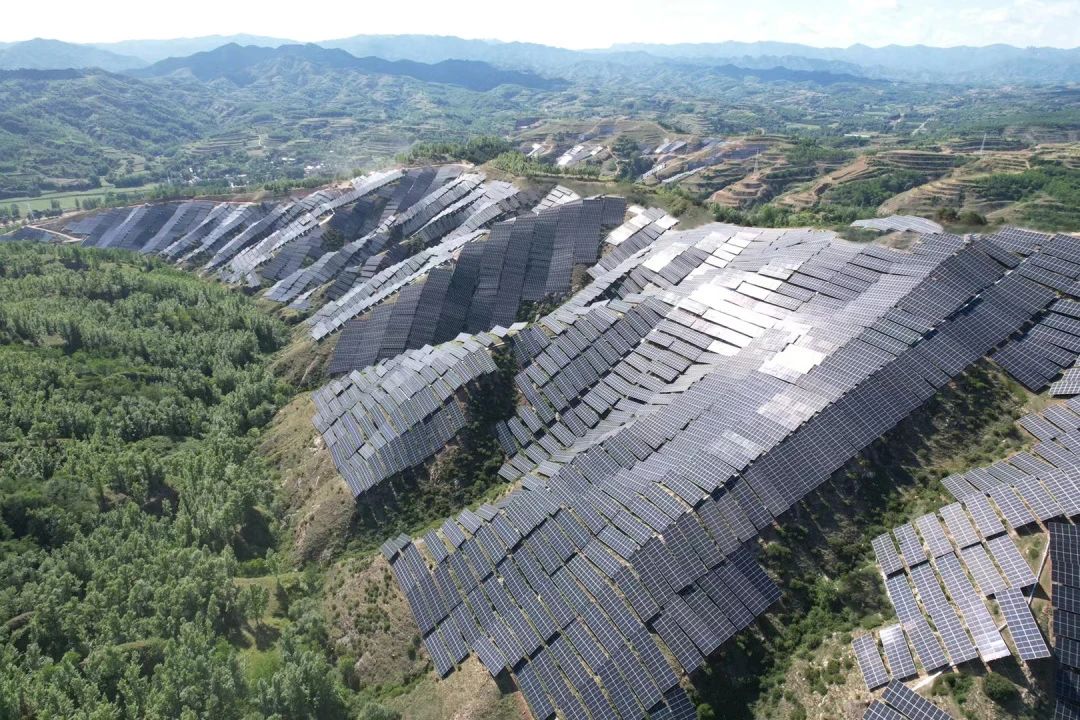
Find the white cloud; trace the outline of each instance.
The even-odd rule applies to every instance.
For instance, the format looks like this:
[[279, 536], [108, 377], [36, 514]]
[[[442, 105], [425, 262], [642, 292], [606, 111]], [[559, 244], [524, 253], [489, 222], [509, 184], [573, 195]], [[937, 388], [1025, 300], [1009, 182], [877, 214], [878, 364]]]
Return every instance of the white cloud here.
[[899, 0], [849, 0], [848, 5], [850, 9], [860, 14], [869, 14], [898, 11], [900, 8]]

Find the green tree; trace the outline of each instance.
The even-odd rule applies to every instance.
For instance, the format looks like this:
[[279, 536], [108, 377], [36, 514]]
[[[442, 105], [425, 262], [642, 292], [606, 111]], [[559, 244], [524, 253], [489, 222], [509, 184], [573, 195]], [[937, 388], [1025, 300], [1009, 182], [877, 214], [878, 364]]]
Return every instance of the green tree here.
[[1001, 706], [1007, 706], [1017, 700], [1019, 696], [1019, 692], [1014, 684], [1001, 674], [994, 672], [989, 672], [983, 679], [983, 691], [990, 700]]
[[628, 135], [620, 135], [612, 145], [611, 151], [618, 163], [617, 179], [630, 181], [636, 179], [650, 167], [652, 163], [642, 156], [639, 144]]
[[180, 627], [178, 637], [167, 642], [164, 662], [154, 671], [147, 703], [147, 718], [194, 720], [229, 720], [242, 717], [242, 711], [238, 701], [245, 693], [244, 679], [234, 653], [229, 652], [227, 645], [218, 644], [210, 627], [202, 623], [187, 623]]

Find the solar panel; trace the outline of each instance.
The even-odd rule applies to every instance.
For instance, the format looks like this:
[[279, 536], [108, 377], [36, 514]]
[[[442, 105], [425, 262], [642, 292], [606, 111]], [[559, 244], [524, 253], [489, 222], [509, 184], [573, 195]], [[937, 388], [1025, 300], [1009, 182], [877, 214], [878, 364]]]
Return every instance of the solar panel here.
[[897, 613], [898, 618], [902, 621], [909, 621], [921, 617], [921, 613], [907, 580], [906, 576], [902, 575], [887, 577], [885, 584], [886, 592]]
[[951, 494], [957, 499], [961, 500], [971, 494], [981, 492], [981, 491], [969, 482], [961, 475], [951, 475], [942, 479], [942, 483]]
[[1063, 700], [1058, 700], [1056, 703], [1054, 716], [1053, 720], [1080, 720], [1080, 706]]
[[905, 720], [905, 716], [882, 702], [874, 700], [867, 708], [863, 716], [863, 720]]
[[954, 503], [941, 508], [940, 512], [953, 539], [960, 548], [979, 543], [978, 538], [967, 515], [959, 503]]
[[1062, 469], [1056, 469], [1042, 474], [1040, 478], [1043, 483], [1050, 491], [1060, 506], [1065, 510], [1066, 516], [1072, 516], [1080, 513], [1080, 488], [1078, 488], [1070, 470]]
[[1055, 685], [1056, 695], [1059, 701], [1064, 700], [1073, 703], [1080, 702], [1080, 674], [1069, 668], [1063, 666], [1059, 666], [1055, 678]]
[[965, 564], [983, 595], [991, 595], [1006, 588], [1007, 584], [1000, 574], [982, 545], [974, 545], [963, 549], [961, 555]]
[[982, 494], [977, 494], [964, 499], [964, 504], [974, 520], [977, 528], [984, 538], [989, 538], [1005, 531], [1001, 520], [994, 510], [986, 496]]
[[888, 682], [888, 676], [880, 655], [876, 641], [872, 635], [862, 635], [852, 640], [852, 647], [855, 654], [857, 663], [867, 689], [873, 690], [884, 685]]
[[927, 558], [924, 550], [913, 528], [910, 524], [904, 524], [894, 529], [893, 533], [897, 539], [901, 553], [909, 567], [925, 561]]
[[1054, 440], [1062, 431], [1052, 423], [1037, 414], [1030, 414], [1019, 419], [1017, 423], [1040, 441]]
[[1013, 540], [1007, 535], [1001, 535], [988, 541], [987, 545], [993, 558], [1011, 587], [1018, 588], [1025, 588], [1034, 585], [1036, 581], [1035, 575], [1020, 553]]
[[1060, 663], [1074, 669], [1080, 669], [1080, 641], [1063, 635], [1055, 638], [1055, 653]]
[[[1076, 640], [1080, 640], [1080, 614], [1071, 611], [1067, 609], [1065, 604], [1055, 604], [1053, 615], [1053, 625], [1055, 637], [1066, 637]], [[1061, 595], [1061, 589], [1067, 587], [1058, 585], [1055, 592]]]
[[946, 536], [936, 515], [928, 514], [918, 518], [915, 523], [919, 531], [934, 557], [953, 551], [953, 546]]
[[892, 538], [887, 532], [873, 539], [872, 544], [876, 559], [878, 564], [886, 575], [891, 575], [904, 569], [903, 563], [896, 551]]
[[902, 683], [894, 680], [887, 688], [881, 699], [911, 720], [952, 720], [950, 715], [929, 701], [908, 688]]
[[922, 602], [941, 637], [952, 663], [958, 665], [977, 657], [977, 652], [953, 607], [948, 601], [941, 589], [935, 571], [928, 565], [920, 565], [912, 571], [911, 576]]
[[892, 625], [881, 629], [880, 636], [892, 679], [907, 679], [916, 675], [916, 669], [902, 629], [900, 625]]
[[1050, 653], [1040, 630], [1035, 622], [1025, 597], [1019, 589], [1013, 588], [1002, 591], [995, 596], [1006, 622], [1020, 658], [1026, 661], [1049, 657]]

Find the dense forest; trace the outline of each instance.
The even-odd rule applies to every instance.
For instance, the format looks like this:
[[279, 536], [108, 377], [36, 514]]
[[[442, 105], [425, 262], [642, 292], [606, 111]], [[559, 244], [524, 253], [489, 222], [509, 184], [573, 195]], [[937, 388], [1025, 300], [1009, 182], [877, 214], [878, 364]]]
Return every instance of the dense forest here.
[[[317, 581], [305, 576], [283, 583], [272, 574], [281, 530], [275, 519], [275, 478], [255, 450], [259, 434], [293, 390], [266, 369], [268, 359], [286, 340], [285, 328], [243, 296], [155, 261], [123, 252], [5, 242], [0, 249], [0, 718], [216, 718], [389, 717], [387, 712], [346, 687], [326, 648], [326, 632], [313, 597]], [[271, 634], [276, 652], [271, 662], [247, 648], [262, 645]]]

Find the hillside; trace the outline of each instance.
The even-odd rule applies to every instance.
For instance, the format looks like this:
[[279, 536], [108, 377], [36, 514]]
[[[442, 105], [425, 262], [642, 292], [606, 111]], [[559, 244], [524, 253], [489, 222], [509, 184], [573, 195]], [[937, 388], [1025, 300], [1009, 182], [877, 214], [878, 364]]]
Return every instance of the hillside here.
[[[1075, 239], [998, 227], [980, 236], [911, 233], [852, 243], [830, 232], [710, 224], [683, 230], [675, 217], [610, 196], [585, 199], [550, 182], [519, 188], [458, 164], [388, 170], [278, 203], [187, 202], [108, 210], [44, 224], [38, 238], [82, 238], [82, 249], [6, 245], [19, 278], [45, 257], [47, 280], [17, 280], [4, 313], [13, 334], [60, 363], [94, 352], [159, 362], [149, 338], [166, 330], [184, 368], [186, 342], [243, 350], [244, 326], [256, 336], [245, 357], [263, 383], [233, 420], [251, 425], [244, 446], [260, 499], [234, 502], [226, 544], [240, 561], [230, 574], [246, 609], [223, 620], [223, 670], [241, 678], [223, 708], [297, 708], [300, 702], [426, 719], [577, 715], [577, 703], [620, 704], [623, 716], [669, 711], [741, 718], [806, 717], [854, 720], [881, 694], [858, 674], [849, 642], [888, 621], [892, 611], [876, 566], [881, 531], [948, 503], [962, 474], [1028, 450], [1046, 460], [1015, 459], [1016, 469], [1063, 462], [1061, 451], [1031, 444], [1013, 422], [1032, 409], [1080, 428], [1080, 418], [1050, 396], [1073, 394], [1055, 381], [1070, 369], [1080, 345], [1061, 337], [1078, 302], [1045, 266], [1079, 277]], [[975, 650], [949, 644], [957, 670], [938, 682], [927, 654], [917, 675], [933, 703], [997, 718], [1039, 717], [1053, 697], [1036, 664], [1012, 671], [1017, 617], [996, 631], [1005, 654], [979, 640], [979, 653], [1018, 695], [1008, 711], [991, 710], [996, 691], [978, 679]], [[954, 166], [944, 153], [878, 152], [854, 167], [849, 151], [770, 139], [775, 167], [835, 169], [821, 198], [842, 190], [855, 198], [907, 173], [949, 173]], [[219, 320], [174, 317], [162, 304], [177, 285], [137, 289], [166, 272], [159, 262], [119, 251], [134, 249], [263, 293], [256, 308], [233, 291], [171, 271], [168, 275], [234, 300]], [[73, 487], [55, 498], [9, 482], [22, 502], [62, 507], [70, 521], [94, 526], [134, 493], [106, 482], [97, 505], [78, 501]], [[1041, 529], [1007, 511], [1000, 531], [980, 523], [993, 549], [1009, 542], [1029, 552]], [[215, 437], [181, 396], [154, 406], [196, 421], [180, 446], [195, 454]], [[120, 292], [66, 309], [49, 298], [87, 273], [83, 291], [97, 296], [106, 271]], [[140, 413], [141, 422], [117, 422], [126, 443], [180, 432]], [[1043, 191], [1060, 176], [1042, 166], [995, 192]], [[156, 689], [172, 672], [170, 663], [142, 657], [153, 708], [168, 707]], [[168, 478], [163, 500], [188, 510], [194, 486]], [[969, 544], [956, 534], [956, 556], [983, 582]], [[135, 343], [110, 315], [112, 301], [136, 324]], [[227, 321], [237, 334], [232, 342], [200, 337]], [[11, 512], [9, 525], [19, 538], [35, 513]], [[106, 393], [90, 411], [119, 417]], [[649, 680], [631, 691], [623, 676], [636, 668]], [[645, 138], [658, 129], [624, 123], [618, 129]], [[290, 343], [268, 311], [295, 324]], [[1019, 481], [1015, 470], [995, 482], [993, 494]], [[924, 571], [945, 573], [944, 550]], [[594, 673], [552, 674], [584, 662]], [[25, 436], [55, 431], [34, 420]], [[59, 338], [32, 317], [39, 307]], [[153, 382], [153, 366], [127, 373]], [[62, 374], [49, 393], [65, 397]]]
[[61, 717], [76, 707], [85, 714], [171, 718], [191, 713], [216, 718], [299, 714], [318, 706], [320, 717], [341, 717], [365, 707], [368, 714], [382, 710], [351, 695], [331, 668], [319, 635], [319, 620], [303, 583], [276, 572], [271, 551], [282, 528], [274, 513], [275, 481], [255, 449], [258, 436], [291, 390], [264, 370], [267, 358], [285, 341], [284, 328], [237, 294], [149, 260], [125, 253], [4, 243], [0, 248], [0, 539], [5, 591], [0, 610], [5, 620], [2, 707], [4, 717]]
[[214, 102], [200, 87], [163, 86], [95, 70], [77, 71], [0, 71], [0, 181], [4, 195], [16, 197], [35, 190], [69, 187], [84, 188], [100, 185], [100, 177], [111, 174], [129, 174], [143, 171], [149, 157], [155, 156], [170, 148], [199, 138], [215, 127]]
[[[538, 8], [536, 17], [423, 4], [401, 8], [182, 9], [165, 21], [128, 13], [132, 27], [233, 32], [239, 16], [260, 33], [80, 45], [36, 40], [0, 48], [0, 720], [1034, 720], [1080, 717], [1080, 49], [866, 45], [830, 48], [779, 42], [678, 43], [699, 36], [689, 17], [735, 18], [714, 36], [756, 38], [755, 16], [784, 34], [825, 22], [829, 7], [735, 8]], [[1027, 4], [995, 13], [845, 5], [830, 38], [942, 37], [1067, 39], [1069, 28], [1048, 26], [1080, 9]], [[361, 35], [312, 44], [287, 40], [368, 28], [429, 29], [440, 12], [449, 31], [538, 38], [551, 30], [576, 47], [632, 36], [651, 41], [589, 49], [416, 34]], [[116, 38], [113, 8], [88, 6], [86, 34]], [[1023, 11], [1031, 27], [989, 22]], [[932, 26], [928, 18], [961, 18], [972, 26]]]

